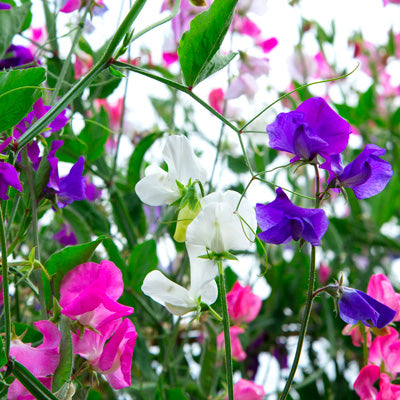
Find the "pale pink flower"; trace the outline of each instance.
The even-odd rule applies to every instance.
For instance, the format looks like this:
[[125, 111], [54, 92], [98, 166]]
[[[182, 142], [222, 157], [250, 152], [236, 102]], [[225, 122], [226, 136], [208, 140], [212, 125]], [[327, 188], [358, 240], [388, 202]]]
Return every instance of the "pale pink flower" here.
[[[242, 361], [246, 358], [246, 354], [242, 347], [241, 343], [238, 337], [238, 335], [244, 333], [244, 331], [242, 328], [235, 326], [231, 326], [230, 329], [231, 343], [232, 357], [238, 361]], [[225, 341], [224, 338], [224, 332], [221, 332], [217, 337], [217, 344], [218, 348], [222, 349], [224, 346]]]
[[[348, 324], [342, 329], [342, 334], [347, 336], [351, 336], [351, 339], [354, 346], [359, 347], [364, 343], [363, 335], [362, 334], [358, 325], [352, 325]], [[367, 347], [370, 347], [372, 339], [371, 334], [368, 327], [364, 327], [365, 330], [366, 328]]]
[[90, 262], [79, 265], [67, 273], [62, 280], [60, 288], [60, 299], [59, 303], [62, 308], [61, 313], [74, 320], [78, 320], [82, 325], [86, 325], [98, 329], [114, 320], [133, 313], [133, 308], [119, 304], [116, 300], [123, 294], [123, 288], [122, 273], [112, 262], [103, 260], [100, 264]]
[[392, 285], [390, 281], [384, 274], [380, 273], [381, 274], [375, 274], [371, 276], [367, 289], [367, 294], [375, 299], [380, 302], [396, 311], [396, 314], [393, 321], [400, 321], [400, 294], [395, 292]]
[[248, 55], [244, 53], [241, 53], [240, 64], [239, 70], [241, 74], [249, 74], [256, 78], [257, 78], [263, 75], [268, 75], [270, 70], [269, 58], [261, 58], [253, 56]]
[[[262, 385], [258, 385], [251, 381], [243, 379], [240, 379], [234, 386], [234, 400], [262, 400], [266, 394]], [[225, 399], [226, 400], [228, 399], [228, 395]]]
[[77, 80], [82, 76], [84, 75], [90, 70], [93, 65], [93, 58], [87, 55], [83, 56], [79, 56], [75, 54], [74, 71], [74, 79]]
[[254, 320], [257, 316], [261, 308], [262, 304], [262, 299], [258, 296], [252, 293], [250, 285], [242, 286], [237, 280], [234, 285], [230, 291], [227, 295], [228, 312], [233, 321], [238, 324], [243, 323], [248, 323]]
[[400, 4], [400, 0], [383, 0], [383, 5], [386, 6], [390, 3], [395, 4]]
[[119, 98], [116, 102], [112, 103], [109, 102], [105, 99], [96, 99], [95, 102], [97, 108], [103, 107], [109, 116], [111, 129], [118, 131], [120, 127], [120, 123], [122, 116], [124, 104], [124, 98]]
[[[10, 356], [23, 365], [50, 390], [52, 385], [52, 375], [55, 371], [58, 365], [60, 359], [59, 350], [59, 346], [61, 338], [61, 334], [55, 325], [51, 321], [44, 320], [33, 323], [43, 335], [43, 343], [37, 347], [32, 347], [30, 343], [24, 343], [18, 339], [11, 340]], [[22, 399], [27, 400], [34, 399], [34, 396], [27, 391], [18, 380], [14, 380], [14, 382], [10, 385], [7, 396], [8, 400], [18, 400]]]
[[389, 334], [384, 336], [377, 336], [372, 343], [369, 352], [368, 362], [379, 366], [386, 371], [391, 374], [395, 376], [400, 370], [400, 346], [399, 333], [393, 328], [389, 326]]
[[313, 78], [318, 79], [328, 79], [333, 77], [334, 76], [333, 71], [331, 67], [327, 62], [323, 53], [320, 51], [314, 56], [314, 60], [317, 68], [315, 73], [314, 74]]
[[241, 95], [245, 95], [249, 99], [253, 99], [258, 89], [258, 86], [255, 78], [251, 75], [247, 73], [248, 74], [243, 74], [236, 77], [232, 80], [227, 90], [225, 95], [226, 99], [232, 99], [240, 97]]

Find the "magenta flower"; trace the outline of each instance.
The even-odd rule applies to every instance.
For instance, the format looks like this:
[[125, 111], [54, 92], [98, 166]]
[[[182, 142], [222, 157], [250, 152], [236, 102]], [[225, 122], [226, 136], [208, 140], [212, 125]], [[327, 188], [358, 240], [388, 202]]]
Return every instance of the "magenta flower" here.
[[393, 321], [400, 321], [400, 294], [395, 292], [392, 285], [390, 281], [384, 274], [380, 273], [381, 274], [373, 274], [370, 279], [368, 285], [367, 290], [367, 294], [372, 297], [376, 300], [382, 303], [396, 311], [396, 314]]
[[[263, 400], [264, 396], [266, 395], [264, 389], [261, 385], [258, 385], [251, 381], [242, 379], [235, 384], [233, 389], [234, 393], [234, 400]], [[225, 399], [226, 400], [228, 399], [228, 395]]]
[[[43, 343], [37, 347], [32, 347], [31, 344], [24, 343], [18, 339], [11, 340], [10, 356], [23, 365], [50, 390], [52, 385], [52, 375], [55, 371], [58, 365], [60, 359], [59, 350], [59, 346], [61, 338], [61, 334], [55, 325], [51, 321], [44, 320], [33, 323], [43, 335]], [[14, 380], [14, 382], [10, 385], [7, 396], [8, 400], [17, 400], [21, 399], [28, 400], [35, 398], [20, 384], [18, 380]]]
[[[386, 374], [381, 372], [379, 366], [375, 365], [368, 365], [363, 367], [354, 383], [354, 387], [355, 391], [361, 400], [395, 400], [399, 398], [400, 394], [400, 385], [391, 384], [390, 377]], [[379, 392], [376, 388], [374, 384], [380, 378], [379, 387]]]
[[257, 203], [256, 208], [256, 216], [258, 224], [263, 231], [257, 235], [262, 240], [267, 243], [278, 244], [286, 243], [293, 239], [297, 241], [301, 238], [315, 246], [321, 245], [320, 240], [327, 230], [329, 222], [323, 210], [319, 209], [309, 209], [296, 206], [291, 202], [281, 188], [276, 189], [277, 197], [273, 202], [265, 205]]
[[231, 318], [234, 322], [238, 324], [243, 323], [248, 323], [254, 320], [257, 316], [261, 308], [262, 304], [262, 299], [258, 296], [252, 293], [250, 285], [243, 287], [237, 280], [234, 285], [230, 291], [227, 295], [228, 312]]
[[[238, 337], [238, 335], [244, 333], [244, 329], [241, 328], [236, 326], [232, 326], [231, 328], [230, 326], [231, 347], [232, 353], [232, 357], [238, 361], [243, 361], [246, 357], [247, 356], [245, 352], [242, 347], [241, 343]], [[217, 337], [217, 344], [218, 348], [222, 349], [224, 345], [225, 342], [224, 337], [224, 332], [221, 332]]]
[[353, 161], [343, 168], [340, 155], [334, 155], [327, 157], [327, 161], [320, 166], [329, 172], [330, 178], [328, 182], [330, 188], [350, 187], [354, 192], [356, 198], [361, 199], [369, 198], [378, 194], [384, 189], [391, 178], [393, 174], [391, 165], [379, 157], [385, 154], [386, 150], [379, 147], [373, 144], [368, 144], [364, 149]]
[[278, 40], [274, 37], [272, 37], [270, 38], [265, 40], [260, 38], [256, 40], [256, 44], [259, 46], [260, 46], [264, 53], [268, 53], [274, 49], [278, 44]]
[[382, 328], [392, 321], [396, 314], [394, 310], [374, 299], [365, 293], [358, 290], [346, 287], [341, 287], [339, 290], [339, 298], [338, 305], [341, 319], [349, 324], [356, 325], [359, 321], [368, 326], [374, 326], [379, 329]]
[[369, 351], [368, 362], [379, 366], [384, 371], [394, 376], [400, 372], [400, 345], [399, 334], [393, 327], [388, 327], [389, 334], [382, 336], [378, 336], [374, 339], [372, 343]]
[[279, 114], [274, 123], [267, 125], [267, 132], [269, 136], [269, 144], [271, 148], [292, 153], [296, 155], [291, 161], [304, 160], [313, 160], [318, 154], [326, 158], [326, 156], [340, 153], [346, 148], [351, 130], [350, 125], [333, 110], [329, 106], [323, 98], [315, 97], [305, 101], [294, 111]]
[[62, 280], [60, 288], [60, 299], [59, 303], [62, 308], [61, 313], [74, 320], [78, 320], [83, 325], [87, 325], [97, 329], [115, 320], [133, 313], [133, 308], [119, 304], [117, 301], [123, 292], [123, 288], [122, 273], [112, 262], [103, 260], [100, 264], [90, 262], [79, 265], [67, 273]]
[[103, 374], [113, 389], [119, 389], [131, 386], [131, 371], [132, 357], [137, 335], [134, 325], [129, 319], [119, 319], [102, 326], [97, 333], [87, 329], [82, 337], [78, 333], [72, 335], [74, 354], [78, 354], [82, 357], [86, 359], [94, 370]]

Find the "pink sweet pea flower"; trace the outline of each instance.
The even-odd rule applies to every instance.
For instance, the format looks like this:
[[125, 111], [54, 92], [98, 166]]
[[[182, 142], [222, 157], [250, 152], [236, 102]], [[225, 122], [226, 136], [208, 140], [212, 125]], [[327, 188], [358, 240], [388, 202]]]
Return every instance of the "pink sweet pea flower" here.
[[381, 336], [377, 336], [372, 343], [369, 353], [368, 362], [376, 365], [381, 366], [382, 369], [395, 376], [400, 370], [400, 346], [399, 333], [393, 328], [389, 326], [389, 335]]
[[[43, 335], [43, 343], [37, 347], [33, 347], [28, 343], [24, 343], [18, 339], [11, 340], [10, 356], [23, 365], [50, 390], [52, 385], [52, 375], [55, 371], [58, 365], [60, 359], [59, 350], [59, 346], [61, 338], [61, 334], [55, 325], [51, 321], [44, 320], [33, 323]], [[21, 400], [19, 399], [30, 400], [35, 398], [22, 386], [17, 379], [9, 387], [7, 398], [10, 400]]]
[[[251, 381], [243, 379], [240, 379], [234, 386], [234, 400], [262, 400], [266, 394], [265, 393], [264, 388], [260, 385], [258, 385]], [[228, 399], [228, 395], [225, 399], [226, 400]]]
[[233, 321], [237, 324], [244, 323], [248, 323], [254, 320], [257, 316], [261, 308], [262, 304], [262, 299], [258, 296], [252, 293], [250, 285], [242, 286], [237, 280], [231, 290], [227, 295], [228, 312]]
[[260, 38], [256, 40], [256, 45], [261, 47], [264, 53], [268, 53], [274, 49], [278, 44], [278, 40], [274, 37], [272, 37], [270, 38], [265, 40]]
[[[351, 339], [354, 346], [359, 347], [364, 343], [363, 335], [362, 334], [358, 325], [352, 325], [348, 324], [343, 328], [342, 333], [342, 334], [347, 336], [351, 336]], [[367, 345], [368, 349], [371, 345], [371, 340], [372, 342], [371, 333], [368, 327], [364, 327], [365, 330], [366, 328]]]
[[317, 271], [318, 275], [319, 282], [323, 285], [325, 285], [328, 281], [331, 275], [331, 269], [329, 265], [322, 263], [321, 263]]
[[61, 283], [60, 290], [60, 299], [59, 303], [62, 308], [61, 313], [74, 320], [78, 320], [83, 325], [87, 325], [97, 329], [114, 320], [133, 313], [133, 308], [119, 304], [116, 300], [123, 294], [123, 288], [122, 273], [112, 262], [103, 260], [100, 265], [92, 262], [79, 265], [65, 275]]
[[60, 10], [60, 12], [67, 13], [73, 12], [81, 7], [81, 0], [67, 0], [63, 6]]
[[211, 106], [212, 107], [218, 112], [223, 115], [224, 101], [224, 92], [222, 88], [216, 88], [218, 89], [213, 89], [209, 94], [209, 102]]
[[243, 17], [236, 14], [234, 17], [233, 22], [233, 29], [241, 34], [249, 36], [253, 38], [257, 38], [261, 33], [262, 32], [260, 28], [252, 21], [246, 17], [245, 16]]
[[400, 385], [391, 384], [389, 376], [383, 373], [381, 373], [380, 378], [380, 390], [378, 394], [376, 399], [379, 400], [396, 400], [400, 398]]
[[137, 335], [134, 325], [129, 319], [119, 320], [113, 321], [99, 329], [97, 333], [90, 330], [86, 329], [82, 337], [78, 334], [72, 334], [73, 348], [74, 354], [78, 354], [82, 357], [86, 359], [94, 370], [103, 374], [110, 384], [112, 388], [117, 389], [131, 386], [131, 371], [132, 357]]
[[[239, 339], [237, 335], [244, 333], [244, 330], [241, 328], [236, 326], [232, 326], [230, 329], [232, 355], [232, 357], [238, 361], [242, 361], [246, 358], [246, 354], [243, 349]], [[224, 346], [224, 332], [222, 332], [218, 335], [217, 340], [217, 344], [218, 348], [222, 349]]]
[[380, 273], [381, 274], [375, 274], [371, 276], [367, 289], [367, 294], [382, 303], [396, 311], [396, 314], [393, 321], [400, 321], [400, 294], [395, 292], [391, 283], [389, 279], [385, 275]]
[[367, 365], [361, 370], [354, 384], [354, 389], [358, 396], [360, 396], [360, 400], [375, 400], [378, 392], [373, 385], [380, 375], [380, 368], [375, 365]]
[[163, 60], [166, 67], [167, 67], [174, 63], [178, 61], [178, 56], [177, 52], [163, 52], [162, 55]]
[[268, 75], [270, 70], [269, 59], [267, 58], [261, 58], [248, 55], [244, 53], [240, 53], [240, 61], [241, 61], [240, 65], [239, 70], [241, 74], [251, 74], [255, 79], [263, 75]]
[[253, 99], [258, 89], [258, 86], [255, 78], [251, 74], [246, 73], [238, 76], [233, 79], [232, 80], [227, 90], [225, 95], [226, 99], [232, 99], [240, 97], [241, 95], [245, 95], [249, 99]]

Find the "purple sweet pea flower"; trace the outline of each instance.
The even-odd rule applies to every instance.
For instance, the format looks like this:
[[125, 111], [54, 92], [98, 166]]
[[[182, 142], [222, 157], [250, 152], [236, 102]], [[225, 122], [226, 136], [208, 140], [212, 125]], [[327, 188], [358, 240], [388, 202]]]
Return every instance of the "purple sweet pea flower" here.
[[34, 57], [29, 49], [23, 46], [17, 45], [11, 45], [7, 50], [5, 54], [5, 58], [0, 60], [0, 70], [27, 64], [34, 62]]
[[[17, 190], [22, 192], [22, 186], [19, 180], [18, 174], [14, 166], [6, 162], [0, 162], [0, 198], [3, 200], [8, 200], [9, 196], [7, 195], [8, 187], [11, 186]], [[4, 142], [0, 144], [0, 153], [3, 152], [6, 148], [12, 141], [12, 137], [8, 137]]]
[[[43, 105], [43, 99], [40, 97], [35, 103], [31, 112], [14, 127], [13, 135], [17, 140], [21, 135], [21, 134], [25, 133], [28, 127], [41, 118], [51, 109], [51, 106], [47, 106]], [[48, 126], [46, 130], [41, 134], [45, 137], [49, 137], [51, 133], [56, 132], [63, 128], [67, 124], [68, 120], [66, 116], [66, 110], [62, 110], [54, 119]]]
[[12, 8], [12, 6], [10, 4], [6, 3], [4, 3], [0, 2], [0, 10], [7, 10]]
[[59, 184], [59, 190], [57, 193], [58, 205], [61, 209], [74, 201], [78, 201], [86, 199], [85, 190], [85, 181], [83, 176], [84, 164], [84, 158], [80, 157], [76, 163], [72, 167], [68, 175], [60, 179]]
[[57, 240], [60, 244], [65, 246], [78, 244], [78, 241], [76, 236], [72, 229], [72, 227], [68, 224], [63, 224], [61, 230], [52, 237], [53, 240]]
[[279, 114], [274, 122], [267, 126], [267, 132], [269, 136], [269, 144], [271, 148], [292, 153], [296, 155], [291, 161], [304, 160], [312, 160], [319, 154], [325, 158], [328, 155], [338, 154], [346, 148], [351, 130], [349, 123], [337, 114], [322, 98], [314, 97], [305, 101], [294, 111]]
[[327, 217], [322, 209], [309, 209], [296, 206], [291, 202], [281, 188], [276, 189], [277, 197], [273, 202], [265, 205], [257, 203], [256, 208], [256, 216], [258, 224], [263, 231], [257, 235], [260, 239], [267, 243], [278, 244], [286, 243], [293, 239], [297, 241], [301, 238], [309, 242], [314, 246], [321, 245], [320, 240], [327, 230], [329, 222]]
[[368, 144], [360, 154], [350, 163], [345, 167], [343, 167], [340, 155], [335, 155], [328, 157], [326, 162], [320, 166], [329, 172], [330, 178], [328, 182], [330, 188], [350, 187], [354, 192], [356, 198], [361, 199], [369, 198], [378, 194], [384, 189], [391, 178], [393, 174], [391, 165], [386, 161], [378, 157], [385, 154], [386, 150], [374, 144]]
[[361, 291], [346, 287], [342, 287], [339, 289], [340, 297], [338, 302], [340, 315], [342, 320], [349, 324], [355, 325], [360, 321], [365, 325], [370, 327], [373, 326], [379, 329], [382, 328], [392, 321], [396, 314], [396, 311], [383, 304]]

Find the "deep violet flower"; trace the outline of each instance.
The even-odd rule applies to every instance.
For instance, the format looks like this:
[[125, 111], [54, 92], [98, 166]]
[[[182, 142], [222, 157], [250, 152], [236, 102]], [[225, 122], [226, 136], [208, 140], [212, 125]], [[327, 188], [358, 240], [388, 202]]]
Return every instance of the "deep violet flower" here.
[[10, 4], [6, 3], [0, 2], [0, 10], [7, 10], [12, 8], [12, 6]]
[[72, 229], [72, 227], [68, 224], [63, 224], [60, 231], [54, 235], [53, 234], [52, 240], [57, 240], [60, 244], [65, 246], [78, 244], [78, 241], [76, 236]]
[[355, 325], [360, 321], [367, 326], [374, 326], [380, 329], [382, 328], [392, 321], [396, 314], [394, 310], [381, 303], [363, 292], [352, 288], [344, 287], [339, 288], [339, 295], [340, 297], [338, 303], [340, 316], [342, 320], [349, 324]]
[[[19, 191], [22, 191], [22, 186], [19, 180], [18, 174], [14, 166], [6, 162], [0, 162], [0, 199], [4, 200], [8, 200], [9, 196], [7, 195], [8, 187], [10, 186], [14, 188]], [[0, 154], [8, 145], [12, 139], [11, 137], [10, 137], [0, 144]]]
[[257, 203], [256, 208], [256, 216], [258, 224], [263, 231], [257, 235], [262, 240], [267, 243], [278, 244], [286, 243], [293, 239], [297, 241], [301, 238], [315, 246], [321, 245], [320, 240], [327, 230], [329, 222], [327, 217], [322, 209], [309, 209], [296, 206], [292, 203], [281, 188], [276, 189], [277, 197], [273, 202], [265, 205]]
[[0, 70], [23, 65], [31, 63], [34, 61], [34, 57], [29, 49], [23, 46], [17, 45], [10, 45], [5, 54], [3, 59], [0, 60]]
[[269, 136], [269, 144], [271, 148], [292, 153], [296, 155], [291, 161], [304, 160], [313, 160], [318, 154], [326, 158], [326, 156], [340, 153], [346, 148], [351, 130], [349, 123], [341, 117], [327, 104], [325, 100], [319, 97], [314, 97], [305, 101], [294, 111], [279, 114], [274, 122], [267, 126], [267, 132]]
[[330, 178], [328, 182], [331, 188], [347, 187], [353, 189], [356, 198], [361, 199], [369, 198], [378, 194], [383, 190], [393, 175], [392, 166], [386, 161], [381, 159], [380, 156], [384, 155], [386, 151], [378, 146], [373, 144], [367, 144], [363, 151], [351, 162], [344, 168], [339, 154], [327, 158], [326, 162], [321, 165], [321, 168], [326, 169], [329, 173]]

